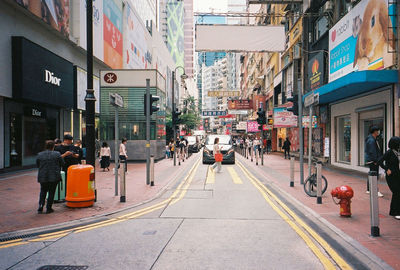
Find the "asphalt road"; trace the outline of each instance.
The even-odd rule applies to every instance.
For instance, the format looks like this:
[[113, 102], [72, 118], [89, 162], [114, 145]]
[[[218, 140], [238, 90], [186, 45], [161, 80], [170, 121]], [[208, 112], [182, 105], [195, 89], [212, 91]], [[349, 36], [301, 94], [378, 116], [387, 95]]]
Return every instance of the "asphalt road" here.
[[43, 266], [52, 265], [88, 266], [89, 269], [251, 269], [351, 269], [349, 265], [325, 242], [287, 207], [250, 172], [239, 162], [234, 165], [223, 165], [221, 174], [210, 171], [210, 166], [201, 164], [197, 155], [188, 161], [194, 165], [182, 173], [182, 180], [157, 200], [137, 209], [110, 217], [107, 221], [72, 229], [64, 230], [32, 238], [13, 241], [0, 245], [0, 269], [38, 269]]

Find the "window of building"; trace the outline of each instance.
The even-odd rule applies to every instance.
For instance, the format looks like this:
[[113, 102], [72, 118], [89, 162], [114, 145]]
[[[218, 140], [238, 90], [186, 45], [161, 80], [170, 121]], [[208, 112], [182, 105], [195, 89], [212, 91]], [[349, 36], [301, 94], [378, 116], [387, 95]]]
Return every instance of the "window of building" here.
[[315, 21], [314, 26], [314, 41], [315, 41], [319, 40], [322, 35], [326, 33], [329, 29], [328, 20], [326, 16], [322, 16]]
[[337, 117], [337, 147], [338, 153], [337, 158], [339, 162], [351, 163], [351, 119], [349, 115], [347, 116]]

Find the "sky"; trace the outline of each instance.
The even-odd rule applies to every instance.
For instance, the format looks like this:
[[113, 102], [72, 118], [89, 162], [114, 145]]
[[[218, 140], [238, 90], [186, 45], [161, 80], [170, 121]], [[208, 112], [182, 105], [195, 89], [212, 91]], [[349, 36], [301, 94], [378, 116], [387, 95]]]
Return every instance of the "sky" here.
[[197, 12], [211, 12], [210, 8], [214, 8], [214, 12], [226, 12], [227, 10], [227, 4], [228, 0], [194, 0], [194, 11]]

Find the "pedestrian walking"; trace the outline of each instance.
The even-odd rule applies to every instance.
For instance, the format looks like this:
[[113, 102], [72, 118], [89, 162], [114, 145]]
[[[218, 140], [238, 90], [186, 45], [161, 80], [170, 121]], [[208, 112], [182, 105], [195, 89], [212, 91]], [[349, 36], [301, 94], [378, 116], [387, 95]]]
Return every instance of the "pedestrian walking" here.
[[268, 138], [267, 141], [267, 154], [269, 154], [271, 152], [272, 148], [272, 142], [270, 138]]
[[166, 158], [169, 159], [170, 157], [170, 146], [168, 143], [166, 146], [166, 153], [165, 151], [166, 155]]
[[284, 154], [285, 160], [286, 158], [290, 159], [290, 149], [291, 143], [288, 137], [286, 137], [286, 139], [283, 144]]
[[174, 157], [176, 145], [174, 139], [171, 139], [170, 143], [169, 144], [171, 156], [169, 157], [173, 158]]
[[82, 145], [82, 141], [78, 139], [74, 141], [74, 147], [73, 149], [74, 153], [78, 154], [78, 164], [81, 164], [82, 163], [83, 155], [83, 151], [81, 147]]
[[55, 143], [55, 147], [57, 147], [61, 145], [62, 143], [62, 141], [58, 138], [57, 137], [54, 141]]
[[246, 140], [247, 150], [248, 152], [247, 159], [250, 155], [251, 159], [251, 162], [253, 162], [253, 150], [252, 152], [253, 146], [253, 142], [252, 138], [248, 137]]
[[[369, 170], [377, 172], [379, 175], [379, 166], [378, 162], [382, 156], [382, 152], [378, 143], [377, 138], [379, 136], [380, 132], [379, 128], [373, 125], [370, 129], [370, 133], [368, 137], [366, 138], [365, 143], [365, 164], [369, 166]], [[367, 181], [367, 189], [366, 193], [370, 193], [369, 185], [369, 181]], [[379, 197], [383, 197], [383, 194], [381, 192], [377, 192]]]
[[101, 160], [100, 159], [101, 168], [103, 169], [103, 173], [105, 170], [109, 171], [111, 153], [111, 149], [110, 148], [106, 142], [103, 142], [102, 146], [100, 150], [100, 154]]
[[181, 165], [181, 161], [184, 162], [185, 156], [185, 142], [183, 138], [181, 138], [178, 143], [178, 159], [179, 157], [178, 165]]
[[219, 155], [221, 154], [219, 143], [219, 138], [215, 138], [214, 142], [213, 151], [214, 156], [215, 160], [215, 162], [211, 167], [212, 170], [214, 171], [217, 166], [218, 168], [217, 172], [220, 173], [221, 171], [221, 165], [222, 161], [217, 161], [216, 154]]
[[400, 149], [400, 137], [392, 137], [389, 141], [388, 146], [389, 150], [381, 157], [378, 163], [385, 171], [386, 175], [386, 180], [390, 189], [392, 193], [392, 197], [390, 207], [389, 215], [394, 216], [395, 219], [400, 220], [400, 171], [399, 167]]
[[[127, 139], [125, 138], [123, 138], [120, 145], [119, 150], [119, 157], [120, 163], [122, 163], [127, 162], [127, 158], [128, 158], [126, 146], [127, 142]], [[127, 172], [127, 166], [125, 166], [125, 172]]]
[[61, 168], [63, 167], [64, 163], [63, 159], [61, 155], [58, 151], [54, 151], [55, 142], [51, 140], [47, 140], [45, 146], [45, 151], [40, 152], [37, 157], [36, 162], [38, 169], [38, 181], [41, 187], [40, 192], [38, 213], [42, 213], [45, 203], [47, 193], [48, 195], [46, 209], [46, 213], [52, 213], [53, 211], [52, 206], [54, 201], [54, 197], [57, 185], [61, 180]]

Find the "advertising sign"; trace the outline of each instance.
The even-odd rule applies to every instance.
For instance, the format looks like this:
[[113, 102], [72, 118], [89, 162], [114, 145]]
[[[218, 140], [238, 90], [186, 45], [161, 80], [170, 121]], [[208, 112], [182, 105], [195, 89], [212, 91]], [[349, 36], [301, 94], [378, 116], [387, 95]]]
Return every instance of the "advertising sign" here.
[[389, 52], [394, 50], [393, 25], [396, 25], [393, 21], [395, 16], [388, 16], [395, 14], [395, 4], [388, 5], [388, 0], [362, 0], [334, 26], [329, 31], [329, 82], [333, 81], [353, 71], [372, 70], [378, 70], [386, 68], [393, 64], [393, 55]]
[[122, 16], [122, 4], [121, 0], [104, 0], [103, 31], [104, 29], [104, 62], [112, 68], [115, 69], [123, 69], [123, 53]]
[[240, 91], [208, 91], [207, 95], [210, 97], [236, 97], [240, 96]]
[[228, 110], [229, 115], [230, 114], [241, 115], [247, 115], [248, 113], [248, 111], [246, 110]]
[[259, 132], [259, 123], [258, 125], [257, 121], [247, 121], [247, 132]]
[[228, 102], [228, 109], [231, 110], [247, 110], [252, 109], [252, 100], [231, 100], [229, 101]]
[[280, 128], [297, 127], [297, 116], [293, 115], [293, 113], [288, 111], [287, 112], [287, 108], [274, 108], [274, 116], [273, 114], [274, 126], [276, 128]]
[[126, 68], [137, 69], [146, 69], [148, 65], [149, 59], [151, 63], [151, 55], [148, 51], [147, 43], [145, 37], [147, 31], [134, 10], [130, 5], [128, 1], [125, 6], [124, 27], [124, 45], [124, 65]]
[[[93, 35], [100, 40], [103, 40], [103, 0], [93, 0]], [[82, 48], [86, 49], [86, 0], [79, 0], [79, 3], [72, 3], [75, 4], [79, 4], [79, 44]], [[93, 50], [94, 56], [103, 61], [104, 57], [104, 42], [93, 42]]]
[[[76, 73], [77, 83], [77, 96], [76, 105], [77, 109], [84, 110], [86, 109], [86, 105], [85, 100], [87, 85], [87, 72], [81, 68], [77, 67], [76, 69], [77, 75]], [[96, 99], [95, 106], [95, 111], [96, 113], [100, 113], [100, 82], [98, 77], [94, 76], [93, 75], [93, 80], [94, 94]]]
[[309, 88], [311, 91], [316, 89], [323, 85], [324, 83], [324, 57], [323, 52], [319, 52], [309, 60], [308, 65], [308, 76]]
[[[309, 116], [303, 116], [302, 119], [302, 124], [303, 128], [309, 128], [310, 118]], [[312, 119], [313, 119], [312, 126], [313, 128], [317, 128], [318, 126], [317, 116], [313, 116]]]
[[18, 4], [26, 9], [60, 32], [67, 37], [69, 36], [69, 21], [70, 13], [69, 15], [70, 5], [70, 0], [28, 0], [30, 1], [13, 0]]
[[247, 130], [247, 122], [243, 121], [239, 122], [238, 123], [236, 126], [236, 130]]
[[324, 157], [329, 157], [330, 155], [330, 141], [329, 137], [325, 137], [324, 142]]
[[202, 114], [204, 116], [226, 116], [227, 114], [227, 112], [225, 111], [203, 111]]

